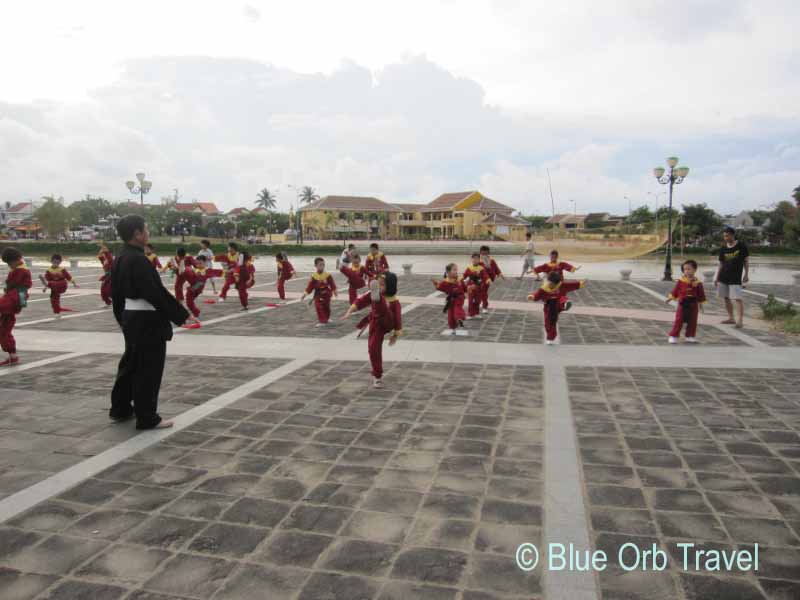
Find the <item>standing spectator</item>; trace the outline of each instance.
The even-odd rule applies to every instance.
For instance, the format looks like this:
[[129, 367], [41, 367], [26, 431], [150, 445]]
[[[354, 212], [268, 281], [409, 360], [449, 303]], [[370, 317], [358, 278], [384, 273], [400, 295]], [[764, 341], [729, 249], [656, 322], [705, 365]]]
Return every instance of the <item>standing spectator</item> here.
[[521, 255], [524, 259], [521, 275], [517, 278], [522, 280], [525, 274], [533, 270], [535, 266], [534, 253], [534, 243], [532, 237], [532, 235], [529, 231], [526, 235], [526, 249]]
[[[718, 289], [718, 296], [724, 300], [729, 319], [722, 322], [726, 324], [735, 324], [736, 328], [743, 328], [743, 313], [742, 288], [749, 280], [749, 250], [744, 243], [736, 239], [736, 230], [731, 227], [726, 227], [723, 231], [723, 238], [725, 243], [719, 251], [719, 264], [715, 279], [715, 285]], [[736, 301], [737, 313], [737, 318], [734, 320], [733, 301]]]
[[350, 243], [343, 251], [337, 261], [336, 265], [337, 269], [341, 269], [343, 267], [350, 267], [351, 265], [352, 257], [355, 252], [356, 248], [355, 244]]

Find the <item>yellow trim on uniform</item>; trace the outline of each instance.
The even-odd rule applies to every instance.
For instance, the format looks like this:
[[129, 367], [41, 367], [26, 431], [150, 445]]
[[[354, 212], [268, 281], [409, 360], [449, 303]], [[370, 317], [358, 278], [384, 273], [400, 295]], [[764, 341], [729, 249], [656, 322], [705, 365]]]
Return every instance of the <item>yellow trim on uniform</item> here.
[[323, 281], [327, 280], [328, 277], [330, 277], [330, 273], [324, 272], [320, 274], [316, 272], [315, 272], [311, 274], [311, 278], [316, 280], [319, 281]]

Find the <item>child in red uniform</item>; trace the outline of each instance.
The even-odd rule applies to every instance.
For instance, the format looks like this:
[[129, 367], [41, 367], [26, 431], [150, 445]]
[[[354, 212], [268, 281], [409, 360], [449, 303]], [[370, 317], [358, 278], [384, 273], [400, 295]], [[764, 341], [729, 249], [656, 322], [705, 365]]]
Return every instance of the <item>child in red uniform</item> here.
[[163, 267], [158, 257], [155, 253], [152, 245], [148, 243], [144, 247], [144, 253], [146, 257], [157, 270], [163, 270]]
[[337, 288], [332, 276], [325, 271], [325, 262], [323, 258], [317, 257], [314, 262], [316, 271], [311, 275], [307, 286], [301, 298], [301, 302], [309, 295], [313, 293], [313, 299], [319, 321], [315, 327], [320, 327], [328, 325], [330, 321], [331, 307], [330, 309], [331, 298], [337, 296]]
[[372, 279], [385, 272], [389, 271], [389, 266], [388, 261], [385, 255], [379, 251], [379, 247], [377, 243], [371, 243], [369, 253], [365, 261], [365, 269], [369, 278]]
[[568, 292], [584, 287], [586, 280], [576, 281], [563, 281], [558, 271], [553, 271], [548, 274], [546, 282], [533, 294], [528, 296], [528, 301], [540, 301], [544, 303], [544, 326], [546, 334], [546, 345], [555, 344], [558, 336], [557, 325], [560, 312], [569, 309], [570, 303], [566, 301]]
[[295, 270], [288, 258], [286, 254], [282, 252], [278, 252], [276, 255], [277, 273], [278, 277], [277, 284], [277, 289], [281, 303], [285, 302], [285, 282], [291, 279], [295, 274]]
[[60, 312], [66, 312], [70, 309], [61, 308], [60, 299], [61, 295], [67, 291], [68, 283], [72, 283], [75, 288], [79, 287], [70, 274], [66, 269], [60, 266], [63, 259], [60, 254], [53, 254], [51, 258], [51, 266], [43, 275], [39, 275], [40, 280], [44, 286], [44, 292], [50, 291], [50, 296], [51, 306], [56, 318], [60, 318]]
[[247, 251], [243, 251], [240, 255], [240, 265], [234, 269], [234, 281], [242, 307], [242, 311], [248, 311], [248, 289], [254, 286], [255, 280], [254, 276], [255, 270], [251, 256]]
[[[497, 278], [505, 278], [502, 272], [496, 262], [490, 254], [490, 248], [486, 245], [482, 245], [479, 250], [480, 254], [481, 263], [487, 271], [490, 280], [493, 284]], [[489, 306], [489, 286], [483, 287], [483, 294], [481, 299], [482, 303], [482, 312], [487, 314]]]
[[194, 317], [199, 317], [200, 311], [196, 304], [196, 299], [202, 294], [205, 285], [207, 281], [222, 274], [221, 270], [210, 269], [206, 267], [207, 261], [205, 255], [199, 255], [195, 258], [196, 266], [192, 269], [188, 269], [185, 273], [188, 286], [186, 290], [186, 305]]
[[446, 266], [445, 277], [443, 280], [439, 281], [432, 279], [433, 284], [436, 289], [446, 294], [447, 298], [443, 312], [447, 312], [448, 322], [448, 330], [442, 335], [466, 335], [467, 331], [463, 329], [463, 321], [466, 317], [463, 306], [464, 304], [466, 287], [463, 279], [459, 277], [457, 264], [451, 263]]
[[175, 298], [182, 303], [184, 302], [184, 287], [187, 282], [187, 272], [191, 271], [197, 264], [193, 257], [187, 255], [186, 249], [182, 247], [178, 247], [176, 251], [176, 256], [170, 259], [166, 266], [161, 270], [170, 270], [175, 274], [174, 291]]
[[396, 298], [397, 288], [397, 278], [394, 273], [386, 272], [381, 276], [371, 281], [369, 285], [369, 292], [360, 297], [350, 307], [342, 319], [349, 318], [353, 313], [371, 305], [371, 311], [367, 318], [359, 322], [359, 328], [363, 328], [368, 321], [369, 325], [368, 351], [372, 369], [373, 383], [374, 387], [379, 388], [383, 387], [382, 380], [383, 369], [382, 358], [382, 347], [385, 336], [389, 335], [389, 346], [394, 345], [402, 332], [402, 311], [400, 303]]
[[228, 291], [235, 282], [234, 276], [235, 270], [239, 265], [239, 251], [238, 244], [231, 242], [228, 245], [228, 250], [227, 254], [217, 255], [213, 259], [222, 263], [225, 276], [224, 282], [219, 297], [219, 302], [224, 302], [227, 296]]
[[484, 290], [491, 285], [491, 280], [489, 276], [488, 271], [481, 263], [479, 253], [473, 253], [471, 257], [473, 263], [463, 272], [463, 277], [466, 284], [468, 303], [468, 313], [467, 320], [476, 319], [481, 319], [480, 312], [481, 301], [485, 293], [489, 292]]
[[340, 263], [340, 272], [345, 275], [348, 281], [348, 291], [350, 304], [354, 303], [358, 297], [358, 291], [366, 287], [366, 282], [367, 276], [365, 267], [361, 265], [360, 256], [356, 253], [350, 254], [350, 263]]
[[33, 284], [30, 271], [25, 267], [21, 252], [15, 248], [9, 247], [3, 250], [1, 258], [10, 268], [5, 281], [4, 295], [0, 297], [0, 349], [8, 353], [9, 357], [5, 361], [0, 362], [0, 366], [11, 366], [19, 364], [15, 339], [12, 333], [16, 321], [16, 317], [27, 304], [28, 293]]
[[677, 300], [678, 304], [675, 316], [674, 324], [669, 334], [668, 343], [673, 344], [677, 343], [683, 324], [686, 323], [686, 341], [690, 343], [696, 343], [696, 332], [699, 313], [702, 309], [702, 304], [706, 302], [703, 284], [695, 275], [698, 266], [695, 260], [687, 260], [682, 265], [683, 276], [676, 283], [673, 289], [667, 297], [666, 302], [669, 303], [673, 300]]
[[536, 274], [537, 280], [540, 279], [540, 273], [546, 273], [557, 272], [563, 280], [563, 271], [574, 272], [581, 268], [580, 266], [574, 267], [568, 263], [559, 261], [559, 252], [555, 249], [550, 252], [550, 260], [548, 263], [544, 263], [533, 269], [533, 272]]
[[110, 307], [112, 303], [111, 275], [114, 259], [114, 255], [104, 242], [100, 242], [100, 251], [97, 257], [101, 264], [104, 272], [100, 279], [101, 283], [100, 293], [103, 301], [106, 307]]

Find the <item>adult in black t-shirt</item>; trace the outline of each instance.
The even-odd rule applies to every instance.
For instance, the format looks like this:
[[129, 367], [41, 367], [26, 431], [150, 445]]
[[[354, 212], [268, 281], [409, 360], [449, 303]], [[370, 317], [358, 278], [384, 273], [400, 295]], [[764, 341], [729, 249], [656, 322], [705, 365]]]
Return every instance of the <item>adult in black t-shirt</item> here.
[[[731, 227], [726, 227], [723, 232], [724, 244], [718, 253], [719, 263], [714, 285], [718, 288], [718, 294], [720, 298], [724, 299], [729, 318], [722, 323], [733, 324], [738, 328], [743, 328], [743, 315], [742, 286], [749, 281], [749, 250], [744, 243], [736, 239], [736, 231]], [[733, 304], [735, 300], [737, 308], [737, 319], [734, 319]]]
[[127, 215], [118, 222], [117, 230], [125, 245], [115, 262], [112, 274], [112, 295], [114, 315], [123, 332], [125, 343], [125, 351], [120, 361], [111, 396], [110, 418], [118, 422], [136, 415], [136, 429], [146, 429], [172, 427], [172, 421], [163, 421], [157, 412], [158, 397], [166, 356], [166, 342], [172, 338], [172, 323], [179, 325], [196, 321], [178, 301], [165, 289], [157, 272], [144, 254], [143, 247], [148, 242], [149, 234], [144, 218], [136, 215]]

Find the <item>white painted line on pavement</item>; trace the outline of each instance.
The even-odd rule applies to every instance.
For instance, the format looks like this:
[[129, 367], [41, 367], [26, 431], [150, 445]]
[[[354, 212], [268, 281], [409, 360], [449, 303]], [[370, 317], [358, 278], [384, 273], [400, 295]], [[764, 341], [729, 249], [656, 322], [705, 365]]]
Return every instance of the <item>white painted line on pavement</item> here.
[[[28, 363], [22, 362], [16, 366], [3, 367], [0, 371], [0, 377], [18, 373], [31, 369], [59, 362], [88, 354], [88, 352], [72, 352], [70, 353], [64, 354]], [[24, 353], [20, 355], [24, 358]]]

